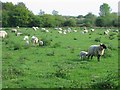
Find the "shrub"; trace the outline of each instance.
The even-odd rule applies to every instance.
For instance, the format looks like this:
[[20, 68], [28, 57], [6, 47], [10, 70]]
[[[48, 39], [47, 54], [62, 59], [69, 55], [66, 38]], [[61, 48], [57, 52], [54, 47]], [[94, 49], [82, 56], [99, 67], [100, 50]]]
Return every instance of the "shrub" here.
[[114, 89], [118, 88], [118, 76], [115, 72], [115, 74], [110, 73], [112, 74], [107, 75], [106, 77], [95, 79], [92, 85], [91, 84], [91, 88], [98, 89], [113, 89], [114, 87]]
[[93, 41], [97, 42], [101, 42], [100, 36], [99, 38], [95, 38], [95, 40]]

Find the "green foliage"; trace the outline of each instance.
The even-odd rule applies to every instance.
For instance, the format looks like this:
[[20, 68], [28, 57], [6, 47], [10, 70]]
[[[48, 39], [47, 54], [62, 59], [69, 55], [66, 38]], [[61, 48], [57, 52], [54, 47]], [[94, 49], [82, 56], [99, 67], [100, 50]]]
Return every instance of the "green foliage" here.
[[107, 27], [105, 26], [116, 26], [116, 27], [120, 25], [118, 21], [118, 17], [117, 13], [110, 13], [110, 8], [108, 4], [104, 3], [104, 4], [100, 6], [100, 16], [98, 16], [98, 17], [91, 13], [88, 13], [88, 14], [84, 16], [82, 15], [78, 15], [77, 17], [75, 16], [66, 16], [58, 15], [58, 11], [54, 10], [53, 10], [52, 14], [45, 14], [45, 12], [41, 10], [40, 11], [39, 15], [35, 15], [29, 10], [28, 9], [23, 2], [20, 2], [16, 4], [15, 5], [10, 2], [5, 2], [7, 3], [2, 3], [2, 26], [7, 27], [11, 26], [14, 27], [18, 26], [25, 27], [30, 27], [34, 26], [43, 27], [63, 27], [68, 26], [72, 27], [79, 26], [86, 26], [90, 27], [97, 26], [103, 27], [103, 26]]
[[64, 26], [76, 26], [76, 21], [74, 19], [70, 19], [68, 21], [67, 19], [64, 23]]
[[100, 16], [106, 16], [110, 14], [111, 9], [109, 5], [106, 3], [102, 3], [104, 4], [100, 6], [100, 14], [99, 12]]
[[115, 73], [110, 73], [109, 75], [102, 78], [99, 78], [96, 80], [94, 82], [91, 86], [91, 88], [96, 89], [117, 89], [118, 87], [118, 75]]

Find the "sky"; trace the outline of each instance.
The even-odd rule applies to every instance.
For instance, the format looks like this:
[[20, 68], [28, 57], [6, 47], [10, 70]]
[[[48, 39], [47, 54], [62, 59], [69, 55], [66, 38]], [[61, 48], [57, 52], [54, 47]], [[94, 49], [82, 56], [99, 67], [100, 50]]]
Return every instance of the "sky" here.
[[118, 3], [120, 0], [0, 0], [3, 2], [12, 2], [13, 4], [17, 4], [19, 2], [23, 2], [29, 10], [33, 12], [34, 14], [38, 14], [40, 11], [41, 8], [44, 12], [45, 11], [46, 14], [52, 14], [52, 11], [55, 10], [59, 12], [58, 14], [61, 15], [67, 15], [72, 16], [85, 15], [91, 12], [92, 13], [98, 16], [99, 15], [99, 11], [100, 5], [104, 4], [102, 3], [107, 3], [111, 8], [113, 13], [114, 12], [118, 12]]

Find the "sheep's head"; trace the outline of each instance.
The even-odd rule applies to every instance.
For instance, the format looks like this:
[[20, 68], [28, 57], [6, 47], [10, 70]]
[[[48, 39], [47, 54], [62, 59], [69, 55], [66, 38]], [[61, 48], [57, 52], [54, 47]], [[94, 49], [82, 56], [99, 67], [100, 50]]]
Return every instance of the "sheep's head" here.
[[101, 43], [100, 46], [102, 49], [107, 49], [106, 45]]

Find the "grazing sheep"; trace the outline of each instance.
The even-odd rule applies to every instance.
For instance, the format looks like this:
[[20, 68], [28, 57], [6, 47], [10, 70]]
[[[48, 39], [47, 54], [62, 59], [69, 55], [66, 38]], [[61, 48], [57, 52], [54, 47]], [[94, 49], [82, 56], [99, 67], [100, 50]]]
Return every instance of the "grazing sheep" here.
[[19, 32], [18, 32], [17, 31], [16, 36], [19, 36], [23, 34]]
[[4, 38], [8, 35], [6, 31], [0, 31], [0, 38]]
[[49, 30], [45, 30], [45, 32], [49, 32]]
[[104, 31], [104, 35], [108, 35], [109, 33], [108, 29], [107, 31]]
[[62, 31], [58, 31], [58, 33], [62, 34]]
[[26, 47], [27, 46], [29, 45], [29, 41], [27, 39], [25, 42]]
[[88, 54], [89, 53], [85, 51], [81, 51], [80, 53], [80, 57], [81, 59], [85, 59]]
[[38, 44], [39, 42], [39, 46], [43, 46], [44, 44], [45, 43], [41, 40], [39, 40]]
[[11, 32], [17, 33], [17, 29], [12, 29]]
[[16, 27], [19, 29], [19, 26]]
[[88, 33], [88, 30], [85, 30], [82, 32], [87, 33]]
[[37, 28], [33, 26], [32, 28], [35, 32], [37, 29]]
[[29, 36], [24, 36], [23, 40], [29, 40]]
[[96, 30], [92, 29], [91, 28], [91, 32], [94, 32]]
[[107, 47], [103, 44], [99, 44], [101, 45], [91, 45], [88, 50], [88, 58], [89, 60], [90, 55], [92, 60], [93, 56], [97, 56], [98, 61], [100, 61], [100, 55], [101, 57], [104, 53], [104, 51]]
[[34, 45], [38, 43], [38, 38], [34, 36], [32, 36], [31, 41], [33, 44]]

